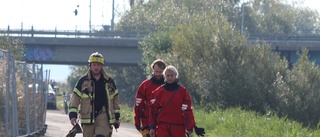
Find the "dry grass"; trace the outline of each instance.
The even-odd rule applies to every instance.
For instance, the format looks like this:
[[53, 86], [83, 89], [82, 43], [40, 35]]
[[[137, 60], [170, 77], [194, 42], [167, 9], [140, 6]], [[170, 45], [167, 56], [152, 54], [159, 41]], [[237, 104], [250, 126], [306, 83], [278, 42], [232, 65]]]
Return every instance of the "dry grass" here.
[[[15, 77], [16, 83], [17, 102], [18, 120], [19, 124], [18, 122], [19, 134], [23, 136], [26, 132], [26, 105], [29, 105], [30, 118], [29, 116], [30, 123], [30, 127], [31, 131], [35, 131], [34, 126], [35, 125], [34, 120], [34, 106], [36, 106], [37, 112], [37, 121], [38, 127], [41, 127], [42, 122], [44, 122], [43, 118], [45, 110], [45, 106], [43, 102], [44, 102], [45, 93], [41, 92], [35, 93], [37, 94], [36, 105], [34, 105], [33, 98], [34, 98], [34, 94], [32, 89], [28, 89], [28, 96], [29, 101], [27, 103], [25, 100], [26, 95], [25, 93], [23, 77], [22, 71], [20, 70], [15, 72], [16, 78]], [[6, 60], [4, 59], [5, 60], [0, 60], [0, 84], [0, 97], [0, 137], [4, 136], [5, 122], [5, 116], [6, 109], [5, 111], [6, 105], [5, 103], [6, 99]], [[9, 130], [10, 130], [12, 126], [12, 114], [11, 114], [14, 107], [13, 105], [9, 106], [10, 110], [9, 111], [9, 126], [8, 124]], [[18, 66], [20, 64], [16, 64], [16, 68], [23, 68]], [[9, 98], [11, 98], [12, 97], [12, 93], [10, 93]], [[9, 99], [10, 103], [11, 104], [12, 104], [11, 99]], [[12, 81], [12, 78], [9, 80]], [[29, 82], [32, 80], [28, 80]], [[13, 91], [12, 89], [9, 91]]]
[[5, 60], [0, 60], [0, 65], [1, 63], [0, 68], [0, 137], [4, 136], [5, 116], [4, 118], [5, 114], [5, 82], [6, 84], [5, 80], [6, 76], [4, 75], [6, 74], [5, 71], [6, 65], [4, 64], [6, 64]]

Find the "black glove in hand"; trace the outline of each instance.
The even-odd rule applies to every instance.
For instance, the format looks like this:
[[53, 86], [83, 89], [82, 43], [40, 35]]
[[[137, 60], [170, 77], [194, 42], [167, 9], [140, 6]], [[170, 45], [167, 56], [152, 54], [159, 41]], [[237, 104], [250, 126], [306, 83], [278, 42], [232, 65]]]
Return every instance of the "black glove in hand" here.
[[120, 121], [118, 120], [117, 119], [113, 125], [115, 129], [118, 129], [120, 126]]
[[118, 129], [120, 125], [117, 123], [114, 124], [115, 129]]
[[139, 125], [135, 125], [136, 128], [139, 132], [141, 128], [141, 126]]
[[196, 126], [194, 126], [195, 132], [198, 136], [204, 136], [205, 132], [204, 128], [199, 128]]

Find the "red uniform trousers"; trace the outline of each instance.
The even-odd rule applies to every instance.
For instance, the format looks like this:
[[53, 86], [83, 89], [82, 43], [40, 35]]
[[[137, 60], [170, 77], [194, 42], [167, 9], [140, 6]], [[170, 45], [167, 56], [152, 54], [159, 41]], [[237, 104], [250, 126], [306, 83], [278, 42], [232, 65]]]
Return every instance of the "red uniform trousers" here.
[[160, 123], [158, 124], [157, 125], [155, 130], [156, 134], [155, 132], [156, 137], [186, 137], [186, 130], [184, 124], [176, 124], [164, 123]]

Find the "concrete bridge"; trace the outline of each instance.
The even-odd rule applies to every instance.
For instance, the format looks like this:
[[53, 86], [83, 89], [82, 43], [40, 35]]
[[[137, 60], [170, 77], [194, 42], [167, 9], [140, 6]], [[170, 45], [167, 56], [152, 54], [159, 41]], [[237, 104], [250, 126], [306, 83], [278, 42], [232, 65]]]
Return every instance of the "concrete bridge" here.
[[[320, 35], [314, 36], [274, 36], [268, 35], [270, 36], [264, 35], [252, 35], [248, 37], [248, 41], [252, 43], [258, 43], [263, 41], [270, 45], [270, 46], [273, 51], [280, 52], [280, 55], [288, 60], [289, 64], [290, 65], [296, 62], [297, 62], [298, 58], [297, 52], [303, 50], [301, 49], [306, 48], [309, 52], [308, 51], [310, 61], [314, 61], [316, 64], [320, 65]], [[259, 42], [255, 40], [260, 39]]]
[[104, 57], [107, 65], [136, 65], [141, 63], [142, 56], [142, 52], [138, 48], [138, 44], [139, 38], [53, 38], [31, 37], [24, 37], [24, 44], [26, 47], [26, 52], [25, 58], [26, 62], [30, 63], [45, 64], [59, 64], [78, 65], [82, 65], [87, 64], [88, 59], [90, 54], [94, 52], [100, 52]]
[[[47, 64], [61, 64], [78, 65], [87, 64], [88, 56], [92, 53], [97, 51], [102, 53], [106, 60], [106, 65], [136, 65], [141, 63], [142, 53], [138, 48], [139, 42], [146, 33], [126, 32], [103, 32], [99, 33], [77, 32], [40, 31], [26, 31], [20, 30], [16, 31], [0, 30], [0, 34], [8, 34], [13, 38], [18, 38], [23, 40], [26, 47], [26, 52], [25, 59], [28, 63]], [[292, 63], [296, 62], [298, 58], [296, 52], [305, 47], [309, 50], [310, 58], [318, 64], [320, 64], [320, 36], [282, 36], [260, 35], [248, 35], [248, 41], [252, 43], [258, 43], [262, 40], [271, 45], [271, 49], [274, 51], [278, 51]]]

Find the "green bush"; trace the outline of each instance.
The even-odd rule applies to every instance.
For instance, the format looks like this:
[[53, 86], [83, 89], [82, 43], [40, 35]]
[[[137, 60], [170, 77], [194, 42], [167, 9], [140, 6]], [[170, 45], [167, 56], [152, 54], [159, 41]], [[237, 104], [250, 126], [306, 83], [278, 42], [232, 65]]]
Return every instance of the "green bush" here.
[[317, 127], [319, 120], [320, 109], [318, 105], [320, 102], [320, 91], [319, 93], [320, 85], [320, 73], [319, 66], [314, 63], [309, 61], [308, 56], [308, 50], [304, 50], [298, 55], [300, 56], [298, 62], [294, 64], [292, 70], [288, 71], [282, 78], [277, 80], [277, 94], [279, 105], [278, 104], [280, 116], [286, 116], [289, 118], [294, 119], [301, 122], [306, 126]]
[[130, 107], [126, 104], [124, 104], [120, 106], [121, 122], [126, 123], [128, 123], [133, 124], [134, 122], [134, 115], [133, 108]]

